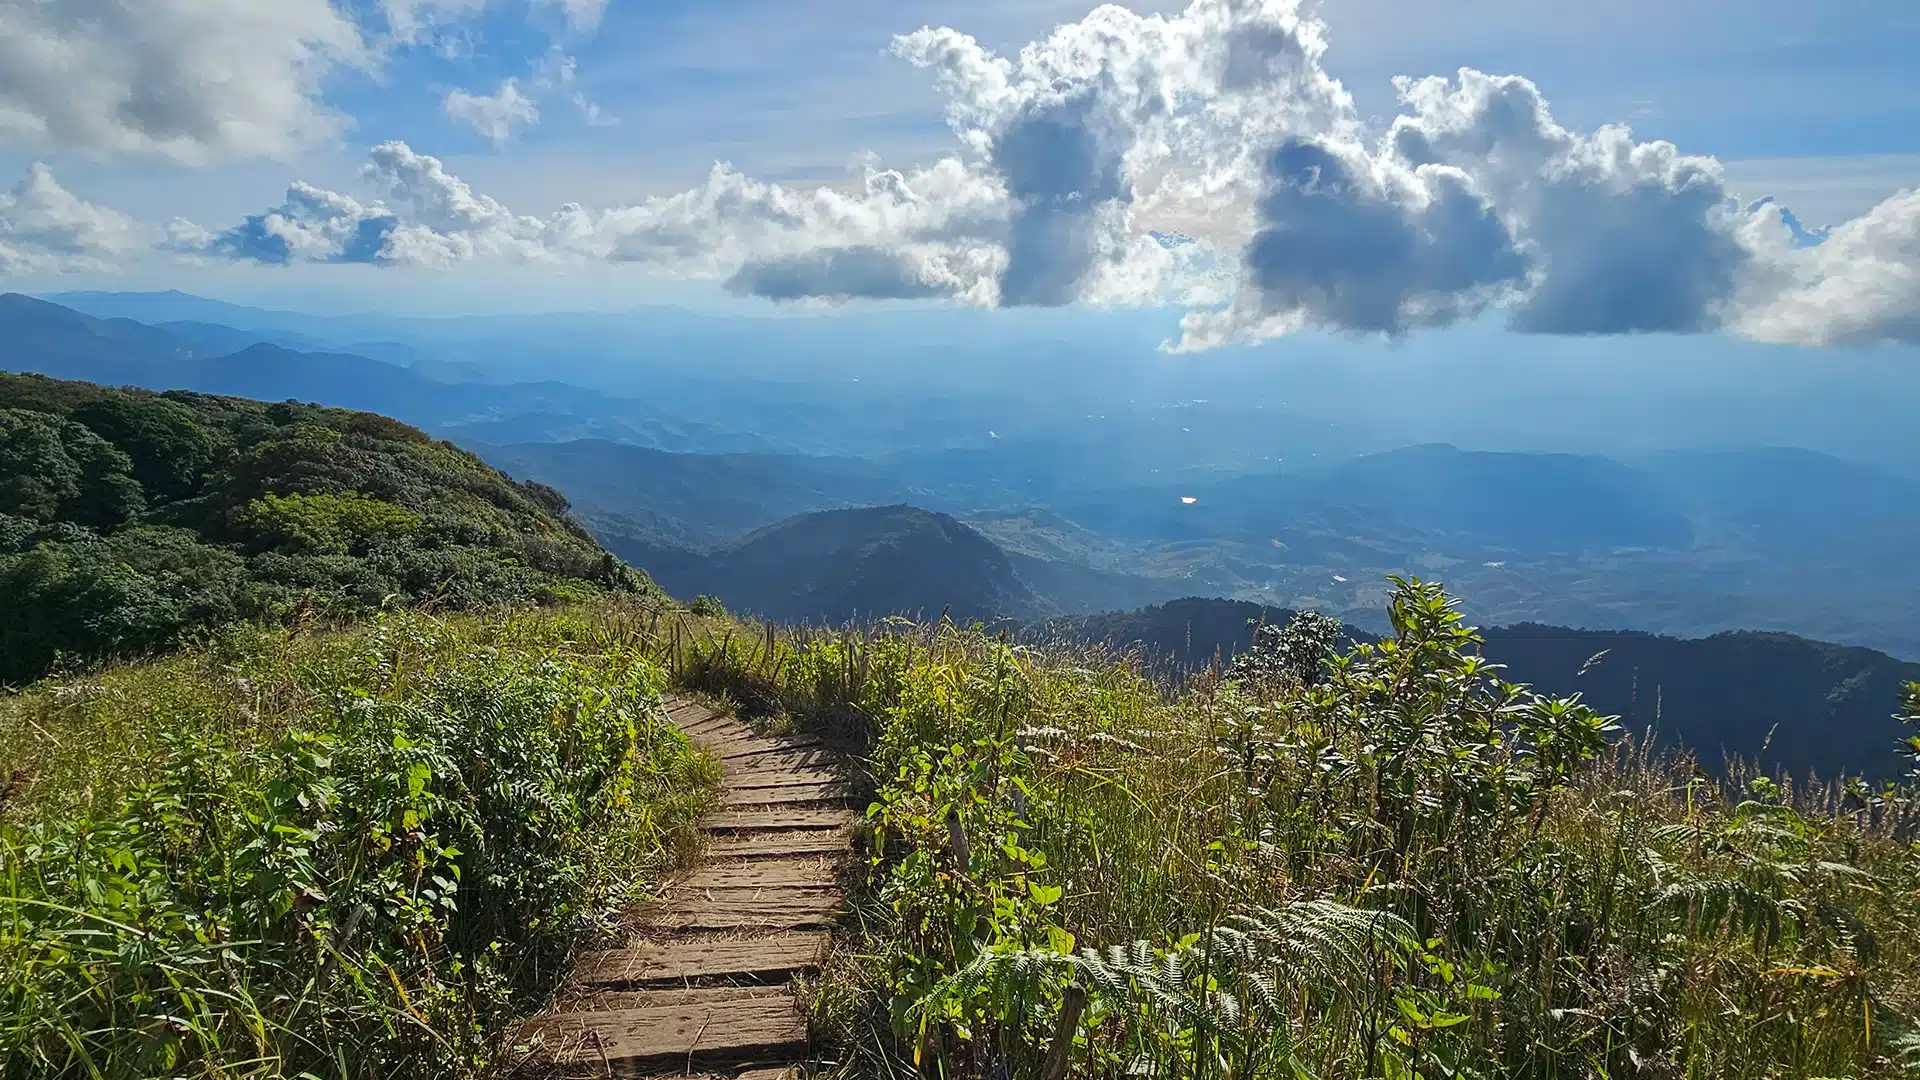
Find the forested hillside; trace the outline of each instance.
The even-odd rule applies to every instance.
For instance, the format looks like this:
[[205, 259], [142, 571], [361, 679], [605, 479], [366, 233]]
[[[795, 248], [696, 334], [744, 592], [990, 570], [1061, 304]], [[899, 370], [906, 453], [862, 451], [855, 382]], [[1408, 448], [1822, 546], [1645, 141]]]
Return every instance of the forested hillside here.
[[554, 443], [523, 443], [501, 446], [467, 444], [489, 462], [518, 477], [538, 481], [566, 492], [588, 521], [604, 523], [604, 529], [680, 547], [703, 548], [731, 543], [754, 531], [793, 516], [818, 511], [900, 503], [911, 496], [911, 488], [862, 459], [766, 454], [678, 454], [599, 439]]
[[[1638, 734], [1652, 728], [1663, 745], [1687, 745], [1712, 766], [1728, 755], [1797, 772], [1886, 774], [1897, 766], [1894, 749], [1904, 730], [1894, 716], [1903, 684], [1920, 680], [1920, 664], [1905, 663], [1873, 650], [1840, 646], [1779, 633], [1736, 632], [1699, 639], [1523, 624], [1481, 629], [1485, 657], [1505, 667], [1502, 676], [1556, 696], [1576, 695]], [[1141, 648], [1148, 666], [1172, 674], [1229, 662], [1251, 646], [1257, 626], [1285, 625], [1295, 613], [1245, 602], [1187, 599], [1136, 611], [1051, 620], [1029, 631], [1036, 636]], [[1374, 636], [1348, 628], [1352, 640], [1370, 642]]]
[[603, 550], [550, 488], [513, 482], [468, 453], [385, 416], [290, 403], [277, 404], [184, 392], [150, 393], [26, 375], [0, 376], [0, 684], [33, 680], [61, 658], [82, 662], [167, 648], [201, 628], [271, 613], [353, 613], [398, 603], [446, 610], [543, 602], [610, 589], [641, 590], [646, 580]]
[[609, 548], [646, 569], [668, 592], [681, 597], [714, 594], [735, 609], [778, 621], [835, 625], [896, 615], [933, 619], [944, 613], [959, 621], [1029, 618], [1048, 610], [1017, 572], [1011, 558], [981, 535], [951, 517], [904, 505], [809, 513], [759, 530], [739, 542], [708, 553], [662, 546], [602, 529]]

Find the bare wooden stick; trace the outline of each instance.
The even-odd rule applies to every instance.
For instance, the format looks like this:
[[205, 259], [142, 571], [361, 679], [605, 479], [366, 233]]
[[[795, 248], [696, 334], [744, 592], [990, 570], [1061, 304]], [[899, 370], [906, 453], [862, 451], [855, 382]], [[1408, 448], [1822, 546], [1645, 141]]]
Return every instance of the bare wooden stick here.
[[957, 809], [949, 812], [948, 825], [950, 850], [962, 875], [970, 872], [970, 847]]
[[1076, 982], [1066, 987], [1061, 1014], [1041, 1074], [1041, 1080], [1064, 1080], [1072, 1053], [1075, 1035], [1082, 1015], [1087, 1004], [1087, 991]]

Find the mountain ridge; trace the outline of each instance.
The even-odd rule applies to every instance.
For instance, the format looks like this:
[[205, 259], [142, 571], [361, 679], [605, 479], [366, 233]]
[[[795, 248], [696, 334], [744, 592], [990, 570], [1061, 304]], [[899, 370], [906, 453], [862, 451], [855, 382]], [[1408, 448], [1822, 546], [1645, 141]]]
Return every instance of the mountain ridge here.
[[[1920, 681], [1920, 666], [1862, 647], [1836, 645], [1781, 632], [1733, 631], [1692, 639], [1634, 631], [1591, 630], [1525, 623], [1481, 628], [1486, 657], [1507, 667], [1506, 677], [1559, 697], [1581, 694], [1591, 706], [1621, 717], [1623, 726], [1637, 736], [1651, 729], [1662, 745], [1684, 744], [1697, 750], [1708, 768], [1717, 768], [1722, 754], [1830, 778], [1845, 772], [1890, 776], [1903, 727], [1894, 717], [1903, 684]], [[1151, 667], [1187, 673], [1229, 660], [1249, 647], [1256, 625], [1284, 625], [1295, 612], [1248, 602], [1187, 598], [1140, 610], [1046, 620], [1023, 630], [1030, 636], [1144, 649]], [[1350, 627], [1346, 631], [1354, 640], [1371, 641], [1374, 636]]]

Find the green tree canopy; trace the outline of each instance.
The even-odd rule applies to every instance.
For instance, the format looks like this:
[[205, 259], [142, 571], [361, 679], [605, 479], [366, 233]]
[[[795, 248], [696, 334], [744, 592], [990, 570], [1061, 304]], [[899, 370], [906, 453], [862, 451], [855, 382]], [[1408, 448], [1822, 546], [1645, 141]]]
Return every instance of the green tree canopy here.
[[41, 522], [68, 521], [95, 528], [115, 528], [143, 511], [145, 500], [140, 484], [132, 477], [133, 463], [127, 455], [84, 426], [49, 414], [0, 408], [0, 512]]

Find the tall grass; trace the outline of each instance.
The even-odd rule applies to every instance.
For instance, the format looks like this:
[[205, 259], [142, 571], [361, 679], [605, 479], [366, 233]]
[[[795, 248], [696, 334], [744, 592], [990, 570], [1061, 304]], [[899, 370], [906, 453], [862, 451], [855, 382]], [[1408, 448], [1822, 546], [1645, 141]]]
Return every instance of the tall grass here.
[[0, 701], [0, 1076], [30, 1077], [467, 1076], [497, 1071], [513, 1054], [505, 1039], [515, 1018], [542, 1002], [576, 947], [691, 848], [693, 822], [717, 786], [713, 763], [693, 753], [656, 705], [666, 677], [644, 648], [608, 636], [617, 611], [472, 617], [397, 616], [367, 627], [312, 635], [239, 628], [174, 658], [41, 685]]
[[568, 950], [675, 859], [715, 778], [651, 707], [666, 684], [732, 699], [744, 712], [833, 735], [865, 760], [873, 794], [870, 860], [851, 936], [813, 996], [833, 1075], [972, 1076], [1711, 1078], [1911, 1078], [1920, 1067], [1920, 808], [1914, 787], [1807, 782], [1651, 756], [1577, 701], [1550, 701], [1501, 682], [1441, 591], [1407, 582], [1395, 598], [1393, 639], [1335, 657], [1314, 649], [1315, 627], [1272, 639], [1273, 656], [1172, 687], [1142, 676], [1138, 658], [1074, 645], [1025, 645], [975, 629], [896, 622], [839, 631], [784, 630], [616, 604], [488, 620], [407, 618], [309, 638], [241, 630], [173, 660], [53, 683], [1, 702], [0, 1075], [475, 1076], [512, 1059], [503, 1037], [564, 970]]
[[1394, 598], [1392, 639], [1303, 664], [1298, 650], [1169, 692], [1121, 655], [1015, 643], [958, 627], [881, 626], [835, 633], [777, 634], [716, 625], [674, 638], [672, 668], [685, 680], [863, 741], [876, 791], [871, 815], [876, 844], [861, 930], [818, 993], [819, 1018], [845, 1075], [1038, 1076], [1069, 1065], [1073, 1075], [1192, 1077], [1883, 1078], [1920, 1076], [1920, 809], [1915, 790], [1703, 770], [1685, 758], [1656, 758], [1577, 701], [1552, 701], [1501, 681], [1442, 591], [1411, 581]]

